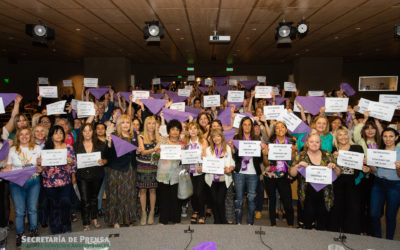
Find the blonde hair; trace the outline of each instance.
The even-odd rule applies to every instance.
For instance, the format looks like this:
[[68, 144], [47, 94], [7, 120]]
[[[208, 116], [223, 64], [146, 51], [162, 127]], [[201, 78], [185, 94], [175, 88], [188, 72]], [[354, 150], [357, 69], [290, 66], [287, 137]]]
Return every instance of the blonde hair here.
[[149, 134], [151, 132], [149, 132], [147, 127], [149, 123], [154, 122], [155, 126], [155, 128], [153, 134], [153, 139], [154, 137], [157, 143], [160, 141], [160, 137], [157, 126], [156, 120], [154, 116], [149, 116], [147, 117], [146, 118], [144, 124], [143, 132], [141, 134], [143, 137], [143, 142], [146, 144], [150, 144], [151, 142], [149, 138], [150, 137]]
[[204, 140], [204, 136], [199, 124], [195, 122], [190, 122], [187, 126], [187, 131], [188, 133], [185, 135], [184, 142], [186, 146], [190, 141], [190, 135], [189, 133], [190, 128], [195, 127], [197, 128], [198, 132], [197, 136], [198, 138], [199, 144], [203, 144]]
[[38, 124], [32, 128], [32, 133], [33, 139], [35, 139], [34, 137], [34, 133], [36, 129], [36, 128], [40, 127], [43, 128], [43, 129], [45, 133], [45, 139], [47, 139], [48, 133], [49, 132], [47, 128], [44, 126], [40, 124]]
[[349, 144], [352, 145], [355, 143], [352, 141], [350, 132], [346, 127], [342, 126], [341, 126], [337, 128], [333, 135], [333, 145], [339, 150], [338, 146], [339, 146], [338, 140], [337, 138], [340, 132], [342, 132], [346, 133], [349, 137]]
[[318, 115], [314, 117], [311, 124], [311, 128], [315, 128], [315, 126], [316, 122], [320, 119], [324, 119], [326, 122], [326, 127], [324, 133], [324, 135], [327, 135], [329, 132], [329, 122], [328, 118], [324, 115]]
[[29, 127], [23, 127], [25, 128], [18, 129], [16, 133], [15, 137], [13, 141], [13, 146], [15, 146], [16, 150], [17, 153], [21, 153], [20, 145], [20, 141], [19, 139], [20, 135], [23, 130], [28, 130], [28, 133], [30, 137], [30, 139], [28, 143], [28, 148], [31, 150], [33, 150], [36, 144], [35, 143], [34, 138], [33, 140], [32, 129]]
[[[322, 144], [322, 140], [320, 136], [317, 132], [311, 132], [311, 133], [307, 135], [306, 142], [304, 145], [304, 151], [307, 151], [308, 149], [307, 143], [311, 137], [316, 136], [320, 141], [320, 143], [321, 144]], [[321, 149], [321, 145], [320, 145], [320, 146]]]
[[121, 138], [122, 138], [122, 134], [121, 123], [124, 121], [128, 121], [130, 126], [129, 131], [129, 137], [132, 138], [134, 137], [133, 126], [132, 121], [130, 117], [131, 116], [125, 115], [127, 114], [122, 114], [118, 119], [116, 125], [117, 136]]
[[32, 125], [32, 128], [36, 127], [36, 125], [38, 125], [39, 118], [43, 115], [40, 113], [36, 113], [32, 115], [32, 123], [31, 121]]
[[215, 154], [215, 144], [213, 140], [214, 137], [216, 136], [220, 136], [221, 138], [221, 142], [223, 150], [222, 152], [225, 154], [227, 151], [227, 143], [225, 138], [221, 129], [212, 129], [209, 136], [210, 136], [210, 149], [212, 154]]

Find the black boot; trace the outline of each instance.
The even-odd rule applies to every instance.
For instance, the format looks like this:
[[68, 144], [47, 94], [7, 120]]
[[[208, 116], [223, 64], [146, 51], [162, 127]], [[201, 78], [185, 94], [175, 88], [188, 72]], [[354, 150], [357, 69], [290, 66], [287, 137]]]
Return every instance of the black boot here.
[[33, 229], [35, 230], [31, 230], [30, 233], [30, 237], [35, 237], [39, 236], [39, 234], [38, 229]]
[[22, 238], [23, 234], [17, 234], [16, 237], [16, 246], [19, 247], [21, 246], [22, 242]]

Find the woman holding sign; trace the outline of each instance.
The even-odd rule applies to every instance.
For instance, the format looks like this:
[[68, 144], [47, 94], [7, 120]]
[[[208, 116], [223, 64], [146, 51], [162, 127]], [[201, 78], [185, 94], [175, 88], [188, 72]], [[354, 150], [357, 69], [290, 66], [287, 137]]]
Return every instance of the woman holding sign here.
[[[37, 205], [40, 189], [40, 179], [38, 173], [42, 170], [39, 166], [31, 177], [21, 186], [10, 181], [10, 192], [14, 203], [16, 231], [16, 245], [21, 246], [22, 234], [24, 233], [25, 223], [24, 219], [27, 210], [28, 212], [30, 236], [33, 237], [38, 236], [37, 223]], [[35, 144], [30, 128], [21, 128], [23, 129], [18, 129], [14, 138], [14, 143], [9, 152], [6, 166], [2, 171], [2, 172], [15, 170], [37, 166], [37, 159], [40, 157], [41, 147]]]
[[264, 164], [266, 167], [264, 175], [264, 185], [269, 198], [269, 213], [271, 226], [276, 226], [276, 212], [275, 208], [276, 204], [276, 189], [278, 189], [280, 197], [283, 203], [286, 215], [288, 226], [293, 228], [294, 214], [292, 204], [292, 196], [290, 180], [288, 173], [288, 169], [291, 164], [291, 162], [294, 158], [297, 150], [296, 144], [296, 140], [289, 135], [287, 128], [284, 122], [278, 121], [275, 126], [275, 131], [271, 138], [269, 146], [271, 147], [277, 144], [291, 145], [290, 148], [285, 148], [290, 151], [284, 153], [288, 158], [281, 160], [277, 160], [278, 158], [282, 158], [283, 155], [279, 154], [277, 155], [275, 150], [271, 151], [267, 147], [263, 150], [264, 160]]
[[[65, 143], [65, 132], [61, 126], [56, 125], [51, 128], [45, 146], [45, 150], [62, 149], [67, 150], [67, 164], [43, 167], [42, 178], [43, 176], [43, 186], [47, 197], [49, 201], [49, 207], [50, 215], [49, 219], [51, 232], [54, 234], [58, 234], [62, 233], [71, 232], [71, 212], [70, 214], [71, 204], [70, 193], [72, 189], [71, 186], [71, 175], [76, 172], [76, 160], [75, 153], [72, 147]], [[42, 164], [42, 159], [38, 162]]]
[[[254, 223], [254, 214], [256, 206], [256, 190], [259, 177], [261, 174], [260, 164], [262, 163], [261, 153], [257, 156], [240, 156], [238, 155], [243, 155], [239, 145], [236, 150], [231, 143], [231, 148], [233, 152], [233, 157], [235, 161], [235, 171], [234, 176], [236, 195], [235, 201], [236, 219], [236, 223], [241, 224], [242, 220], [243, 200], [246, 186], [247, 188], [248, 212], [247, 223], [251, 225]], [[251, 118], [246, 116], [241, 120], [237, 136], [236, 134], [233, 140], [254, 141], [260, 141], [260, 137], [255, 136], [253, 124]], [[258, 144], [262, 147], [266, 144]], [[257, 151], [251, 150], [252, 151], [257, 153]]]
[[231, 173], [234, 168], [234, 161], [231, 152], [231, 148], [227, 144], [224, 136], [221, 129], [215, 129], [210, 131], [210, 146], [206, 150], [205, 158], [210, 159], [221, 159], [224, 174], [212, 174], [207, 172], [209, 172], [204, 164], [204, 158], [203, 161], [203, 167], [201, 166], [198, 167], [198, 171], [207, 173], [205, 177], [205, 181], [211, 188], [212, 199], [214, 206], [212, 210], [214, 217], [214, 224], [226, 224], [227, 222], [225, 214], [225, 198], [227, 190], [232, 184], [232, 177]]
[[[361, 210], [360, 206], [361, 202], [361, 190], [359, 184], [363, 176], [361, 169], [357, 169], [354, 163], [359, 163], [358, 167], [368, 171], [367, 167], [364, 167], [362, 162], [364, 156], [362, 147], [353, 143], [350, 136], [350, 132], [345, 126], [338, 126], [334, 133], [334, 140], [333, 155], [337, 158], [337, 162], [341, 169], [341, 174], [337, 179], [333, 185], [334, 191], [334, 205], [331, 212], [330, 229], [334, 231], [341, 231], [345, 233], [360, 234], [361, 232]], [[359, 154], [351, 155], [352, 159], [348, 159], [349, 156], [345, 157], [345, 155], [348, 151]], [[354, 157], [361, 157], [358, 159]]]
[[170, 221], [173, 223], [180, 223], [181, 219], [181, 203], [178, 198], [178, 187], [179, 173], [181, 169], [180, 161], [180, 154], [179, 156], [174, 153], [163, 155], [163, 146], [179, 146], [169, 148], [182, 149], [184, 146], [184, 142], [180, 138], [180, 134], [182, 130], [182, 125], [178, 120], [172, 119], [167, 125], [167, 131], [170, 136], [162, 138], [159, 144], [161, 149], [156, 152], [160, 154], [160, 159], [158, 162], [157, 176], [159, 197], [159, 209], [160, 213], [159, 224], [166, 224]]
[[393, 239], [396, 227], [396, 218], [400, 203], [400, 164], [399, 157], [400, 147], [396, 147], [399, 137], [399, 133], [395, 130], [391, 128], [387, 128], [383, 130], [382, 135], [381, 149], [391, 151], [396, 151], [397, 155], [396, 161], [394, 163], [393, 169], [378, 167], [374, 167], [370, 166], [371, 172], [375, 174], [374, 183], [371, 192], [370, 212], [372, 228], [372, 235], [375, 237], [382, 237], [381, 226], [382, 209], [386, 202], [386, 209], [385, 213], [386, 217], [386, 239]]
[[[308, 134], [304, 150], [297, 155], [291, 167], [289, 172], [292, 177], [296, 177], [299, 171], [301, 173], [298, 177], [298, 188], [299, 206], [302, 206], [303, 210], [304, 224], [307, 229], [315, 228], [319, 230], [326, 230], [328, 226], [328, 215], [333, 205], [334, 197], [333, 189], [332, 185], [326, 185], [306, 182], [306, 175], [307, 167], [312, 166], [323, 166], [332, 169], [337, 176], [340, 175], [341, 169], [336, 166], [336, 162], [333, 156], [330, 152], [321, 149], [321, 139], [320, 134], [315, 132]], [[316, 225], [313, 224], [316, 220]]]
[[[201, 166], [198, 162], [194, 164], [189, 164], [188, 166], [193, 186], [193, 196], [191, 197], [191, 201], [193, 210], [193, 214], [191, 218], [191, 223], [194, 224], [205, 224], [205, 197], [204, 190], [205, 182], [204, 175], [198, 171], [198, 167]], [[205, 154], [206, 149], [208, 146], [207, 140], [204, 138], [199, 125], [194, 122], [190, 122], [188, 126], [188, 135], [184, 138], [185, 146], [185, 150], [196, 150], [200, 151], [200, 157]]]
[[[160, 147], [158, 145], [160, 138], [156, 124], [156, 120], [154, 116], [149, 116], [145, 118], [144, 127], [144, 131], [138, 136], [139, 142], [139, 148], [141, 148], [141, 153], [136, 155], [138, 164], [137, 169], [137, 179], [136, 186], [140, 189], [139, 193], [142, 212], [142, 215], [140, 223], [141, 225], [150, 224], [150, 225], [154, 223], [154, 212], [156, 200], [156, 194], [157, 182], [156, 178], [157, 172], [157, 160], [159, 157], [156, 152], [158, 152]], [[150, 196], [150, 210], [148, 218], [147, 222], [147, 212], [146, 208], [147, 200], [147, 190], [149, 190]]]
[[[321, 139], [321, 149], [330, 152], [332, 152], [333, 142], [333, 137], [331, 133], [330, 135], [329, 128], [329, 122], [327, 117], [323, 115], [319, 115], [314, 117], [311, 123], [311, 127], [314, 131], [315, 132], [319, 134]], [[304, 142], [302, 141], [302, 137], [308, 135], [304, 134], [297, 134], [301, 137], [298, 137], [297, 144], [299, 151], [301, 151], [304, 145]], [[297, 137], [295, 133], [294, 136], [296, 136]]]
[[[76, 175], [78, 187], [81, 199], [81, 213], [84, 232], [90, 230], [90, 224], [91, 220], [94, 228], [98, 228], [101, 226], [97, 222], [97, 199], [104, 175], [104, 169], [103, 167], [108, 161], [102, 157], [97, 160], [97, 162], [92, 162], [89, 166], [84, 166], [83, 161], [81, 167], [78, 156], [78, 169]], [[76, 154], [79, 154], [83, 156], [90, 153], [100, 152], [100, 156], [104, 150], [105, 144], [97, 139], [94, 135], [94, 129], [92, 125], [86, 122], [82, 127], [78, 136], [78, 140], [75, 146]]]

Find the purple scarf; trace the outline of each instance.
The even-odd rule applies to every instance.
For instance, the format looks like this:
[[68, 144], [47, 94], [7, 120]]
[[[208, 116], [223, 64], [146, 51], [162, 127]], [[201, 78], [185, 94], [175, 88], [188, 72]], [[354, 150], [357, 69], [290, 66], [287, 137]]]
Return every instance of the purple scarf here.
[[[214, 150], [217, 158], [221, 158], [221, 156], [223, 149], [222, 145], [221, 144], [221, 149], [219, 153], [218, 150], [217, 146], [214, 147]], [[219, 174], [214, 174], [214, 182], [219, 182], [220, 178], [223, 175]]]
[[377, 149], [377, 145], [376, 142], [373, 146], [371, 143], [367, 143], [368, 150], [369, 149]]
[[[275, 166], [277, 171], [282, 172], [287, 172], [288, 168], [288, 165], [286, 161], [284, 160], [277, 160], [276, 162], [276, 166]], [[283, 144], [288, 144], [288, 139], [285, 135], [285, 140]], [[276, 137], [275, 142], [275, 144], [280, 144], [279, 140]]]
[[[252, 157], [247, 156], [243, 156], [245, 157], [242, 157], [242, 163], [241, 161], [242, 166], [241, 169], [242, 171], [246, 171], [247, 170], [247, 166], [249, 163]], [[243, 140], [246, 140], [245, 136], [243, 136]], [[251, 137], [249, 136], [248, 140], [251, 140]]]

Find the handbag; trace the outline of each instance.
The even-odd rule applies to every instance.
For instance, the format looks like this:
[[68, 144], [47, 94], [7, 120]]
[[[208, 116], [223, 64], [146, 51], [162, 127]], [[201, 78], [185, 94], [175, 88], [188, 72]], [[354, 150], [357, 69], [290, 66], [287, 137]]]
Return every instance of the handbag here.
[[193, 194], [193, 187], [189, 172], [185, 169], [184, 169], [180, 171], [178, 177], [178, 194], [177, 196], [178, 198], [183, 200], [188, 198], [192, 196]]

